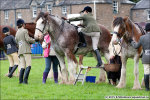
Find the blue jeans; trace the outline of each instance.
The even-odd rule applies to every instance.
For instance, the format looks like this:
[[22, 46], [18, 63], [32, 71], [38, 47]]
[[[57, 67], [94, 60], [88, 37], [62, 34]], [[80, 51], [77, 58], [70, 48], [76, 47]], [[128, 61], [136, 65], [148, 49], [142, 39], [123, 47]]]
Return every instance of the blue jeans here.
[[49, 73], [49, 72], [51, 68], [51, 63], [53, 63], [53, 72], [58, 72], [58, 68], [59, 62], [56, 56], [49, 56], [45, 58], [45, 65], [46, 63], [45, 71], [43, 72]]

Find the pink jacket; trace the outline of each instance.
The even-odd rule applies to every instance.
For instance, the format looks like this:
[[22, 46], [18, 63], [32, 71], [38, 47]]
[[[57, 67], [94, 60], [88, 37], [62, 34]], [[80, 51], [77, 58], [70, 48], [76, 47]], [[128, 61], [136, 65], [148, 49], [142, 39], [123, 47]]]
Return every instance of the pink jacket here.
[[44, 40], [42, 44], [42, 46], [44, 49], [44, 57], [48, 57], [49, 56], [51, 43], [50, 42], [50, 37], [48, 33], [44, 38]]

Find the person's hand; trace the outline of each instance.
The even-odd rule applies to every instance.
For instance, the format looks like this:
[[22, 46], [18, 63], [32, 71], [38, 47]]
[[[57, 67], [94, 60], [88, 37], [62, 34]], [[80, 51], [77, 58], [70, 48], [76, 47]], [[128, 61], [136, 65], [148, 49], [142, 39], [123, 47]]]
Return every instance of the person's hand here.
[[39, 40], [35, 39], [34, 38], [35, 42], [39, 42]]
[[134, 40], [132, 38], [129, 38], [128, 42], [130, 43]]
[[65, 17], [60, 17], [64, 20], [69, 20]]

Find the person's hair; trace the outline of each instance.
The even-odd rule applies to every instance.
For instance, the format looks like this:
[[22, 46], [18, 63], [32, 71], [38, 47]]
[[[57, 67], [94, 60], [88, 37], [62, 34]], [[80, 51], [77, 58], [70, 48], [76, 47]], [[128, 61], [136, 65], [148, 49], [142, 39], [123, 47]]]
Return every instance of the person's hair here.
[[22, 28], [23, 26], [23, 24], [21, 24], [17, 26], [19, 27], [17, 28]]

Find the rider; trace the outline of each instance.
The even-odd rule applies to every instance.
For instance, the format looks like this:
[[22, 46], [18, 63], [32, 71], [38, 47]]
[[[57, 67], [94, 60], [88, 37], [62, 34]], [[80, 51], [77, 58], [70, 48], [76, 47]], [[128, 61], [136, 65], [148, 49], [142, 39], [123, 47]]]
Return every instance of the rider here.
[[149, 42], [150, 36], [150, 23], [147, 23], [145, 29], [147, 33], [147, 34], [144, 35], [140, 37], [140, 39], [138, 43], [135, 42], [131, 39], [129, 39], [129, 41], [132, 45], [134, 48], [138, 48], [142, 46], [143, 50], [142, 62], [144, 67], [144, 79], [146, 90], [147, 91], [149, 91], [149, 83], [150, 69], [150, 40]]
[[8, 77], [11, 78], [14, 72], [17, 68], [19, 63], [18, 55], [17, 51], [18, 52], [17, 44], [14, 36], [12, 35], [10, 35], [10, 31], [8, 27], [4, 27], [2, 30], [2, 31], [5, 35], [5, 38], [3, 39], [5, 50], [6, 48], [6, 54], [7, 52], [9, 62], [10, 64]]
[[100, 54], [98, 48], [97, 48], [100, 36], [101, 31], [97, 23], [92, 14], [92, 8], [88, 6], [86, 6], [81, 12], [84, 14], [79, 17], [71, 18], [70, 17], [69, 21], [76, 21], [83, 20], [83, 26], [86, 28], [78, 28], [78, 32], [80, 33], [81, 32], [86, 35], [89, 36], [91, 36], [92, 40], [92, 42], [93, 50], [94, 50], [97, 57], [98, 65], [97, 63], [96, 67], [100, 67], [102, 64], [102, 62]]
[[[28, 32], [28, 30], [24, 29], [25, 25], [25, 24], [24, 20], [20, 19], [18, 19], [17, 22], [18, 29], [16, 35], [16, 39], [17, 43], [19, 46], [18, 54], [20, 58], [21, 68], [19, 77], [19, 81], [20, 85], [22, 83], [28, 84], [28, 77], [30, 72], [31, 66], [31, 49], [30, 45], [31, 43], [35, 43], [35, 40], [33, 38], [29, 37]], [[24, 82], [23, 79], [23, 74], [24, 76]], [[24, 73], [25, 70], [25, 75]], [[26, 67], [26, 71], [25, 69]]]

